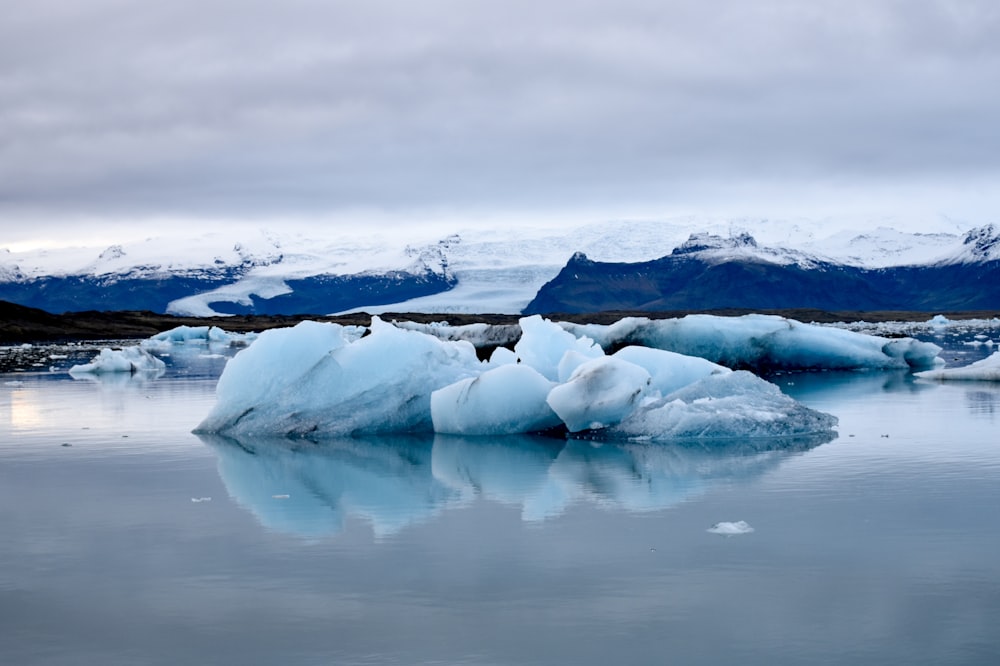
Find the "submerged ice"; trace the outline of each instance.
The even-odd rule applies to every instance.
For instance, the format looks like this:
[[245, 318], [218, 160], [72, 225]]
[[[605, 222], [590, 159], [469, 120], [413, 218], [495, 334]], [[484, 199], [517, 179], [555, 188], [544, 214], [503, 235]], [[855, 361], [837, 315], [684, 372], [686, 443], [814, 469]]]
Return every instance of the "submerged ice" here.
[[236, 436], [279, 435], [315, 437], [425, 431], [467, 435], [518, 434], [564, 427], [569, 431], [616, 438], [782, 436], [831, 431], [837, 419], [804, 407], [767, 382], [749, 373], [736, 373], [709, 361], [663, 350], [628, 346], [609, 356], [592, 338], [574, 335], [557, 324], [537, 316], [521, 319], [522, 335], [512, 350], [496, 351], [488, 361], [479, 361], [472, 341], [397, 327], [374, 317], [369, 334], [360, 338], [342, 326], [307, 321], [293, 328], [267, 331], [229, 362], [218, 384], [216, 405], [197, 430]]

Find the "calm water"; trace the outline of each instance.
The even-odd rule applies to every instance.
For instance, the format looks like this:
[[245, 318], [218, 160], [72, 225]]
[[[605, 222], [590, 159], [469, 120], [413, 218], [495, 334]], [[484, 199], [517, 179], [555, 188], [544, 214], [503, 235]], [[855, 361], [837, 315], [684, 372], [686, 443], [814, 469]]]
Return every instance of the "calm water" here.
[[[822, 373], [776, 377], [787, 393], [840, 418], [839, 437], [829, 442], [799, 441], [780, 451], [736, 441], [717, 446], [613, 446], [535, 438], [389, 437], [318, 444], [200, 439], [189, 433], [212, 405], [215, 378], [226, 360], [196, 349], [174, 355], [168, 374], [155, 380], [74, 381], [64, 374], [44, 371], [0, 374], [0, 664], [809, 664], [1000, 664], [1000, 386], [921, 383], [902, 373]], [[728, 538], [707, 532], [713, 523], [746, 520], [756, 531]]]

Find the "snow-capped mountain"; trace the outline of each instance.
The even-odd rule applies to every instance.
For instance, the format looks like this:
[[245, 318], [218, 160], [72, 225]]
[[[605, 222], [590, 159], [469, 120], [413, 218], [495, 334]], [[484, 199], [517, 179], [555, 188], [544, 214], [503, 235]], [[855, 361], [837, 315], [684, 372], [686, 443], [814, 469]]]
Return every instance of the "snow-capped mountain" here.
[[[0, 298], [52, 311], [138, 309], [202, 316], [222, 313], [321, 314], [345, 311], [484, 312], [516, 313], [525, 310], [546, 310], [536, 296], [554, 293], [551, 282], [609, 265], [619, 266], [624, 275], [676, 264], [713, 266], [716, 273], [743, 268], [712, 287], [712, 297], [730, 291], [729, 300], [741, 307], [763, 307], [747, 299], [752, 276], [760, 277], [764, 266], [777, 286], [786, 287], [791, 275], [810, 276], [792, 302], [802, 300], [807, 291], [840, 293], [840, 308], [861, 309], [875, 304], [864, 281], [887, 270], [914, 285], [924, 285], [918, 277], [929, 266], [951, 266], [988, 297], [992, 287], [980, 280], [983, 269], [1000, 260], [1000, 231], [993, 224], [961, 234], [944, 223], [930, 233], [910, 233], [884, 226], [819, 223], [810, 220], [724, 219], [686, 217], [652, 221], [612, 221], [569, 228], [524, 225], [514, 229], [490, 228], [335, 232], [254, 230], [231, 235], [216, 233], [193, 237], [157, 237], [99, 247], [83, 247], [15, 252], [0, 249]], [[924, 300], [928, 309], [948, 309], [932, 301], [944, 287], [939, 274]], [[688, 292], [694, 284], [709, 290], [708, 275], [686, 275]], [[622, 278], [621, 290], [639, 292], [637, 281]], [[772, 285], [763, 290], [769, 294], [789, 293]], [[691, 307], [714, 307], [709, 301]], [[964, 297], [966, 303], [984, 301]]]
[[[595, 262], [582, 253], [575, 254], [555, 278], [542, 287], [524, 311], [528, 313], [563, 313], [620, 310], [656, 311], [731, 308], [767, 309], [812, 308], [828, 310], [884, 310], [939, 311], [1000, 309], [1000, 233], [992, 225], [970, 231], [962, 240], [958, 251], [950, 241], [935, 260], [924, 263], [891, 266], [859, 265], [857, 261], [843, 261], [784, 248], [762, 247], [746, 232], [730, 238], [696, 233], [666, 256], [647, 262]], [[898, 244], [899, 238], [894, 231], [889, 238]]]

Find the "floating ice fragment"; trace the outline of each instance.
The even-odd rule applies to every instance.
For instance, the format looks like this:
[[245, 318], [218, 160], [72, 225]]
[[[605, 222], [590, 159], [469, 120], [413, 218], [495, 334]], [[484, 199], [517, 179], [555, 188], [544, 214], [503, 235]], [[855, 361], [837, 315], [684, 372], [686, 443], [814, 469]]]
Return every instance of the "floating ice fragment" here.
[[103, 348], [98, 355], [90, 363], [72, 366], [69, 370], [70, 375], [118, 373], [159, 372], [165, 371], [165, 363], [139, 347], [127, 347], [120, 350], [113, 350], [109, 348]]
[[708, 532], [721, 535], [730, 536], [750, 533], [754, 532], [754, 528], [744, 521], [740, 520], [735, 522], [721, 522], [717, 523], [707, 530]]
[[964, 367], [937, 369], [914, 373], [915, 376], [922, 379], [972, 381], [1000, 381], [1000, 352], [994, 352], [991, 356]]
[[927, 325], [933, 328], [943, 328], [948, 326], [952, 324], [951, 320], [942, 315], [936, 315], [926, 322]]
[[212, 498], [210, 497], [191, 497], [191, 502], [195, 503], [210, 502]]

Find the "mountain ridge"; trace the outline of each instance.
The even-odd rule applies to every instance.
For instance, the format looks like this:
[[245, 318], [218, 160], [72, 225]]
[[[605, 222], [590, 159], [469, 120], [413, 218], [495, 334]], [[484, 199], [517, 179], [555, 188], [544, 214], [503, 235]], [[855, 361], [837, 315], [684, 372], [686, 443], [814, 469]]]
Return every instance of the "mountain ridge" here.
[[[111, 243], [99, 248], [66, 248], [20, 252], [0, 249], [0, 298], [52, 311], [144, 309], [186, 315], [333, 313], [356, 310], [458, 313], [489, 312], [517, 313], [537, 307], [538, 294], [569, 266], [579, 264], [578, 251], [595, 262], [631, 265], [694, 258], [719, 267], [715, 275], [692, 273], [687, 278], [714, 286], [715, 292], [739, 280], [774, 292], [774, 265], [797, 275], [802, 289], [829, 289], [814, 278], [834, 272], [857, 298], [825, 303], [843, 308], [881, 305], [880, 301], [864, 297], [867, 289], [851, 266], [873, 272], [886, 267], [905, 277], [899, 266], [983, 266], [1000, 257], [999, 232], [990, 224], [959, 235], [948, 232], [911, 233], [880, 226], [857, 233], [842, 229], [822, 239], [805, 223], [767, 220], [707, 220], [683, 218], [661, 221], [624, 221], [571, 228], [477, 229], [454, 232], [450, 230], [369, 234], [363, 229], [323, 238], [301, 233], [246, 230], [230, 235], [216, 233], [176, 242], [152, 237], [136, 243]], [[716, 302], [660, 302], [647, 281], [637, 280], [631, 287], [648, 292], [642, 301], [608, 302], [608, 306], [672, 307], [676, 305], [706, 307]], [[745, 306], [739, 299], [729, 299], [724, 307]], [[965, 279], [976, 280], [975, 271], [966, 271]], [[919, 306], [936, 310], [934, 301]]]

